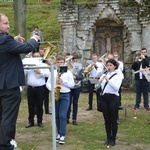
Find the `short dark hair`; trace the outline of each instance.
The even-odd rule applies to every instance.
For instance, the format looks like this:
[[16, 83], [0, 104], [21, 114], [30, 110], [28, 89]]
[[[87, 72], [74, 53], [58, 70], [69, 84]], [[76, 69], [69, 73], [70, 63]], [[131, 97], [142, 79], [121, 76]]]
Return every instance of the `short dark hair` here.
[[117, 67], [114, 69], [118, 69], [119, 63], [114, 59], [110, 59], [106, 61], [106, 65], [108, 63], [114, 64], [113, 65]]
[[142, 48], [141, 51], [144, 50], [148, 51], [147, 50], [146, 48]]
[[36, 28], [40, 28], [37, 26], [35, 26], [34, 29]]
[[72, 59], [79, 59], [79, 57], [76, 53], [75, 55], [73, 55]]

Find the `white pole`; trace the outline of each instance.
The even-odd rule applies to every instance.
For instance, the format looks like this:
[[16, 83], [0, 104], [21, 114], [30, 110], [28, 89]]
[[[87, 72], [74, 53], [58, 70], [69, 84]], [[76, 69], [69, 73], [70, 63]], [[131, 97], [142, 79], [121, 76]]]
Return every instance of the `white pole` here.
[[53, 143], [52, 141], [53, 145], [52, 143], [53, 150], [56, 150], [56, 128], [55, 113], [55, 98], [54, 93], [55, 95], [54, 86], [54, 67], [52, 64], [51, 69], [51, 85], [52, 83], [51, 87], [52, 85], [51, 89], [51, 93], [52, 107], [52, 137]]
[[52, 137], [53, 143], [52, 141], [53, 145], [52, 143], [53, 150], [56, 150], [56, 128], [55, 113], [55, 97], [54, 93], [55, 95], [54, 84], [54, 67], [55, 69], [54, 65], [50, 65], [52, 66], [25, 66], [24, 69], [45, 69], [43, 68], [47, 69], [45, 68], [49, 69], [48, 68], [50, 69], [51, 67], [51, 84], [52, 88], [51, 89], [51, 93], [52, 107]]

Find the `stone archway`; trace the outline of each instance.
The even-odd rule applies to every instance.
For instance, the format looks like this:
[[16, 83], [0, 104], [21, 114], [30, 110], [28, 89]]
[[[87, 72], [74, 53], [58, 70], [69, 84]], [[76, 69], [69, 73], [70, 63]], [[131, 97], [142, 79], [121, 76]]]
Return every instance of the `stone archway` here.
[[108, 20], [106, 19], [104, 20], [100, 19], [102, 20], [97, 20], [95, 24], [96, 28], [94, 39], [94, 52], [100, 55], [100, 56], [106, 53], [107, 52], [112, 52], [110, 53], [117, 52], [120, 56], [121, 60], [123, 60], [124, 56], [123, 35], [123, 26], [119, 25], [113, 21]]

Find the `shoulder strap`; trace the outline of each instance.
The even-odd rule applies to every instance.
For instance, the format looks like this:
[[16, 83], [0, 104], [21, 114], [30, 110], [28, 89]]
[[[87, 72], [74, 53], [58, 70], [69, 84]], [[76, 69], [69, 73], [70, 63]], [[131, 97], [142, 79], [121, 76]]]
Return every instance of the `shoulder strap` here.
[[[104, 90], [108, 82], [108, 80], [105, 84], [103, 89], [102, 90], [102, 94]], [[108, 78], [110, 79], [118, 73], [116, 73], [114, 74], [110, 77]]]

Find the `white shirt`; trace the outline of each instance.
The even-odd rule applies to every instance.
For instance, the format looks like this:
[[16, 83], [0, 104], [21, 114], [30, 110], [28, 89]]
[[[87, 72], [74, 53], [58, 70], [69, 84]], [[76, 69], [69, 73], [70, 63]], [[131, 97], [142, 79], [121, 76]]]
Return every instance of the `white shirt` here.
[[[108, 82], [102, 94], [103, 96], [105, 93], [109, 93], [114, 94], [118, 96], [119, 96], [119, 93], [118, 92], [120, 87], [122, 83], [122, 76], [119, 74], [117, 74], [113, 76]], [[113, 72], [108, 72], [107, 74], [108, 79], [109, 78], [114, 74], [118, 72], [115, 71]], [[101, 84], [101, 88], [103, 89], [106, 82], [105, 78]], [[103, 74], [100, 79], [103, 78], [104, 74]]]
[[[62, 85], [61, 83], [61, 88], [60, 92], [63, 93], [65, 93], [70, 92], [70, 88], [73, 88], [75, 84], [74, 81], [73, 76], [71, 72], [72, 71], [67, 70], [67, 72], [63, 73], [60, 77], [63, 81]], [[51, 86], [51, 72], [47, 81], [46, 86], [47, 87], [50, 92], [53, 87]], [[57, 70], [54, 70], [54, 89], [56, 86], [56, 82], [57, 74]]]
[[119, 65], [118, 64], [118, 69], [116, 70], [119, 75], [120, 73], [120, 77], [121, 75], [123, 80], [124, 79], [123, 68], [124, 70], [123, 63], [122, 61], [118, 61]]
[[[37, 74], [34, 72], [34, 69], [25, 69], [24, 72], [26, 76], [27, 74], [27, 85], [36, 87], [45, 85], [46, 84], [45, 79], [45, 77], [49, 77], [50, 72], [49, 69], [40, 69], [41, 73], [39, 74]], [[47, 65], [43, 63], [40, 65], [45, 66]], [[38, 75], [40, 76], [38, 79]]]

